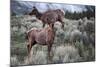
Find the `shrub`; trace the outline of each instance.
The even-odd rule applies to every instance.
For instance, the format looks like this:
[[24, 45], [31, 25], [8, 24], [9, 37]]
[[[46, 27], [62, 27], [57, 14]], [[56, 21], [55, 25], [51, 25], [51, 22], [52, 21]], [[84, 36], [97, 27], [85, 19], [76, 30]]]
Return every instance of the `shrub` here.
[[80, 62], [81, 61], [94, 61], [95, 59], [95, 51], [93, 46], [91, 45], [85, 45], [81, 42], [76, 42], [75, 45], [79, 52], [79, 54], [81, 58]]
[[18, 65], [19, 63], [19, 62], [16, 56], [12, 56], [10, 59], [10, 62], [12, 66]]
[[94, 22], [88, 21], [86, 25], [85, 26], [85, 31], [89, 34], [96, 32], [95, 31], [95, 26]]
[[31, 54], [30, 63], [28, 64], [46, 64], [47, 62], [47, 56], [45, 52], [43, 51], [36, 51], [36, 54]]
[[82, 40], [83, 44], [87, 46], [88, 44], [89, 46], [89, 37], [86, 32], [83, 32], [82, 36]]
[[73, 62], [78, 61], [80, 57], [79, 56], [77, 49], [73, 46], [58, 46], [60, 47], [56, 47], [53, 59], [54, 63], [58, 63], [67, 62]]
[[83, 22], [86, 22], [88, 20], [87, 17], [84, 17], [83, 20]]
[[81, 38], [82, 34], [79, 30], [75, 29], [77, 30], [73, 30], [70, 34], [70, 42], [73, 43], [71, 42], [81, 41]]

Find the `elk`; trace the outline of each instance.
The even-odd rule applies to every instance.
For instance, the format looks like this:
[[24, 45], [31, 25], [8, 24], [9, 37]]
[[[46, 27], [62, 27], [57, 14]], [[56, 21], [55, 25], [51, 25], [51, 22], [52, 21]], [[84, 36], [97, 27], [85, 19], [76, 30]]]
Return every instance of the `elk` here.
[[53, 28], [54, 26], [54, 24], [49, 24], [51, 25], [47, 25], [49, 26], [43, 29], [32, 28], [32, 29], [28, 31], [26, 37], [27, 35], [28, 42], [27, 47], [28, 51], [28, 55], [30, 55], [30, 53], [33, 45], [34, 46], [36, 44], [43, 45], [47, 45], [48, 47], [48, 60], [51, 60], [49, 59], [50, 57], [50, 53], [52, 46], [52, 45], [54, 41], [55, 36], [55, 32]]
[[33, 15], [35, 15], [38, 19], [42, 21], [43, 25], [44, 28], [45, 24], [51, 25], [49, 24], [54, 23], [57, 21], [59, 21], [62, 25], [63, 30], [64, 28], [64, 24], [63, 19], [65, 14], [63, 10], [59, 9], [53, 10], [49, 10], [43, 13], [40, 13], [35, 6], [34, 8], [33, 6], [33, 10], [28, 14], [32, 16]]

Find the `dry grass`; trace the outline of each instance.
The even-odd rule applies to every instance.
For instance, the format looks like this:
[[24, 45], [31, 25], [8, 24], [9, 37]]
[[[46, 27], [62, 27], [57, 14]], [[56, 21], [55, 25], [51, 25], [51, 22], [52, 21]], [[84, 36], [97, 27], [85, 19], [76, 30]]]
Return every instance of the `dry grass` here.
[[[71, 62], [88, 61], [94, 61], [95, 59], [95, 47], [93, 47], [93, 44], [89, 43], [91, 42], [86, 40], [89, 40], [89, 37], [87, 32], [90, 32], [84, 30], [84, 32], [81, 32], [79, 28], [78, 30], [79, 23], [82, 23], [82, 25], [84, 29], [84, 25], [88, 23], [88, 21], [90, 21], [94, 22], [94, 19], [93, 18], [89, 20], [86, 18], [78, 20], [70, 20], [65, 18], [63, 21], [65, 22], [64, 28], [64, 32], [61, 28], [61, 24], [58, 22], [56, 22], [54, 26], [55, 26], [56, 34], [54, 42], [52, 49], [52, 54], [53, 52], [52, 59], [52, 63], [67, 63]], [[39, 28], [39, 29], [44, 27], [42, 27], [42, 22], [37, 19], [36, 18], [36, 17], [29, 16], [25, 15], [26, 16], [11, 16], [11, 65], [19, 65], [36, 64], [47, 64], [47, 46], [42, 46], [38, 44], [37, 46], [37, 44], [33, 46], [31, 53], [30, 61], [29, 63], [29, 58], [27, 56], [27, 50], [26, 45], [25, 32], [34, 27]], [[95, 38], [93, 36], [94, 33], [95, 35], [95, 32], [91, 32], [93, 33], [90, 33], [91, 38]], [[95, 23], [90, 23], [93, 24]], [[78, 36], [78, 40], [77, 38]]]
[[80, 57], [78, 53], [78, 51], [74, 46], [70, 46], [69, 45], [65, 46], [62, 46], [56, 47], [54, 55], [53, 61], [56, 63], [60, 61], [62, 63], [69, 62], [73, 62], [78, 61]]

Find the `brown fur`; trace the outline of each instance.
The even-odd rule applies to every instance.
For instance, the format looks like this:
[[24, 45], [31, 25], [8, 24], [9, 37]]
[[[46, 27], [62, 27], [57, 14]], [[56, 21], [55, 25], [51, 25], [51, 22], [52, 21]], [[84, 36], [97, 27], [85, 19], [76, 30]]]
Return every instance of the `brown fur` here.
[[41, 30], [39, 30], [35, 28], [34, 28], [27, 32], [28, 42], [27, 48], [28, 50], [29, 55], [32, 47], [33, 46], [37, 43], [40, 45], [47, 45], [48, 47], [48, 56], [50, 56], [50, 53], [53, 42], [54, 42], [55, 32], [53, 29], [53, 25], [55, 24], [50, 24], [48, 27]]
[[49, 10], [43, 13], [44, 14], [39, 13], [37, 9], [35, 8], [37, 7], [33, 7], [32, 13], [31, 11], [29, 14], [30, 15], [37, 15], [35, 16], [43, 22], [43, 26], [44, 28], [45, 24], [49, 24], [50, 26], [51, 23], [55, 23], [56, 21], [60, 21], [61, 25], [62, 23], [62, 28], [64, 28], [64, 24], [63, 20], [64, 16], [64, 12], [59, 9], [53, 10]]

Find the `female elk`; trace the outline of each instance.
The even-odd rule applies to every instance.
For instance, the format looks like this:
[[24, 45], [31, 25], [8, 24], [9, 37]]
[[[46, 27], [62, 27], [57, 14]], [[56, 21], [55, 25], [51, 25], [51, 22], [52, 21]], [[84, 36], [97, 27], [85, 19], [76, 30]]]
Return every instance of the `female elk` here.
[[48, 47], [48, 58], [50, 61], [49, 57], [50, 59], [50, 53], [53, 42], [54, 42], [55, 32], [53, 28], [53, 25], [55, 24], [50, 24], [48, 27], [41, 30], [40, 30], [36, 28], [34, 28], [27, 32], [28, 43], [27, 47], [29, 55], [30, 55], [30, 53], [32, 46], [33, 46], [37, 43], [40, 45], [47, 45]]
[[[63, 10], [58, 9], [54, 10], [49, 10], [43, 13], [44, 14], [39, 13], [39, 11], [35, 8], [37, 7], [33, 7], [32, 13], [31, 11], [29, 14], [30, 15], [36, 15], [37, 18], [42, 21], [43, 25], [44, 28], [45, 24], [49, 24], [50, 26], [50, 23], [55, 23], [56, 21], [60, 21], [61, 25], [62, 23], [62, 28], [64, 28], [64, 21], [63, 23], [64, 14], [65, 14]], [[52, 19], [52, 20], [51, 21], [51, 19]]]

